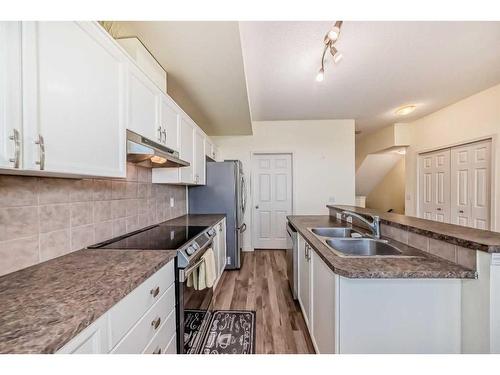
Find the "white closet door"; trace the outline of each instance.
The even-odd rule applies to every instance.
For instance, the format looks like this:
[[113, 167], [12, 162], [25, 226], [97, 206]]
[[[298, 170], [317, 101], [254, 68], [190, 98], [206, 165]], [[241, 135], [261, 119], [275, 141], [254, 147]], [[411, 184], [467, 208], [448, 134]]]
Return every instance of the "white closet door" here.
[[479, 229], [489, 229], [490, 215], [490, 165], [491, 141], [483, 141], [452, 148], [451, 153], [451, 222], [459, 225], [468, 226]]
[[450, 149], [446, 149], [420, 155], [419, 172], [419, 178], [420, 190], [419, 197], [419, 213], [421, 218], [443, 222], [450, 222]]

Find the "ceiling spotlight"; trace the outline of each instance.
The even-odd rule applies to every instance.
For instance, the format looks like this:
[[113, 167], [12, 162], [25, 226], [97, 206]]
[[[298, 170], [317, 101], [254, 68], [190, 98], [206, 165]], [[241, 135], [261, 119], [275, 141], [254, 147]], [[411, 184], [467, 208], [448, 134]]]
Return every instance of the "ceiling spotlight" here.
[[416, 105], [407, 105], [399, 108], [395, 111], [395, 114], [399, 116], [403, 116], [407, 115], [411, 113], [416, 109]]
[[318, 82], [322, 82], [324, 79], [324, 70], [322, 67], [317, 74], [316, 77], [316, 81]]
[[342, 53], [339, 52], [335, 47], [336, 46], [331, 45], [330, 47], [330, 51], [333, 57], [333, 60], [335, 64], [339, 63], [341, 61], [343, 57]]
[[340, 30], [343, 21], [336, 21], [334, 25], [330, 31], [327, 34], [325, 39], [328, 38], [330, 42], [336, 42], [340, 35]]
[[324, 40], [325, 45], [323, 51], [321, 59], [321, 67], [316, 77], [316, 81], [320, 82], [324, 80], [324, 69], [325, 57], [327, 50], [330, 50], [331, 55], [333, 56], [333, 60], [334, 64], [339, 63], [344, 56], [338, 51], [334, 45], [340, 36], [340, 32], [343, 21], [336, 21], [334, 25], [330, 31], [325, 35]]

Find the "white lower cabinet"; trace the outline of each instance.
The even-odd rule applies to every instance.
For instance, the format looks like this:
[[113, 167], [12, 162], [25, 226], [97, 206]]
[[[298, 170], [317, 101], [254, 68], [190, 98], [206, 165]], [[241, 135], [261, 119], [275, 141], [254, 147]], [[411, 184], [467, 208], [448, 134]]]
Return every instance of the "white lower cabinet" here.
[[303, 315], [309, 330], [311, 326], [310, 322], [311, 318], [311, 273], [310, 268], [309, 249], [307, 244], [304, 239], [300, 236], [298, 236], [298, 259], [299, 285], [298, 300], [302, 310]]
[[103, 315], [80, 333], [57, 352], [60, 354], [98, 354], [107, 353], [109, 349], [108, 320], [106, 315]]
[[311, 290], [312, 294], [311, 309], [311, 317], [310, 328], [312, 332], [313, 343], [318, 353], [335, 353], [338, 345], [336, 331], [337, 333], [338, 316], [337, 305], [338, 297], [338, 282], [339, 276], [333, 273], [313, 249], [311, 252]]
[[215, 225], [214, 228], [216, 230], [216, 234], [213, 240], [213, 248], [215, 260], [216, 274], [216, 281], [214, 287], [218, 284], [226, 265], [226, 236], [225, 223], [226, 221], [225, 218]]
[[97, 354], [102, 353], [132, 354], [147, 353], [176, 353], [176, 343], [175, 339], [176, 331], [174, 259], [172, 260], [135, 289], [103, 315], [64, 346], [57, 353], [76, 353], [80, 354], [89, 353]]
[[332, 271], [316, 252], [306, 242], [300, 234], [298, 238], [299, 250], [299, 302], [316, 352], [321, 353], [363, 354], [384, 353], [461, 353], [461, 279], [420, 279], [416, 278], [396, 279], [357, 279], [342, 277]]

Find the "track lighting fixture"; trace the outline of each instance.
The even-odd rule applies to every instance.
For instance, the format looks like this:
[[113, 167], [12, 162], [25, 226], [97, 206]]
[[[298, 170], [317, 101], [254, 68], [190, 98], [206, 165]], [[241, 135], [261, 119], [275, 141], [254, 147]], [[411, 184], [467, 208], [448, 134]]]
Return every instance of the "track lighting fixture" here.
[[324, 78], [324, 70], [325, 56], [328, 49], [333, 57], [333, 62], [336, 64], [342, 60], [343, 56], [336, 48], [334, 45], [340, 37], [340, 33], [343, 21], [336, 21], [332, 29], [328, 31], [324, 38], [325, 47], [324, 48], [321, 59], [321, 67], [316, 77], [316, 81], [321, 82]]

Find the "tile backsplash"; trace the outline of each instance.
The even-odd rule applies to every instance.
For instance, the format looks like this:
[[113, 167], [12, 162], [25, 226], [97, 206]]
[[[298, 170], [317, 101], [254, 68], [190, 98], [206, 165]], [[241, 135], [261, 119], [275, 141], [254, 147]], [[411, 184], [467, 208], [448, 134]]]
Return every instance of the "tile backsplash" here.
[[[151, 184], [151, 170], [127, 164], [127, 180], [84, 179], [80, 180], [0, 175], [0, 276], [83, 248], [87, 246], [119, 235], [186, 214], [186, 190], [185, 186]], [[170, 198], [174, 199], [174, 207], [170, 207]]]

